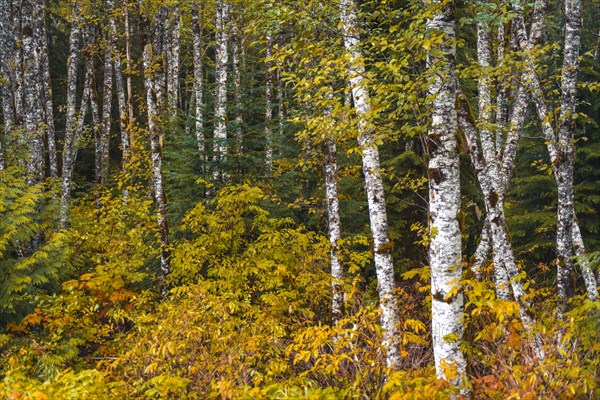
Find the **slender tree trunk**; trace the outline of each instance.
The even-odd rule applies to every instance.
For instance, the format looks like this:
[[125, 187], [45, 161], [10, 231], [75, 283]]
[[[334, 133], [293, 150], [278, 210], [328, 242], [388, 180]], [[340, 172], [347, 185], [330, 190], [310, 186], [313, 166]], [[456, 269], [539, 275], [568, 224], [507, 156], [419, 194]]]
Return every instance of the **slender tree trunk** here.
[[[160, 237], [161, 289], [164, 295], [167, 289], [166, 278], [170, 270], [169, 251], [169, 230], [166, 209], [166, 200], [162, 170], [162, 148], [160, 118], [160, 111], [163, 101], [162, 78], [161, 74], [156, 72], [156, 62], [161, 62], [160, 57], [162, 50], [160, 44], [153, 45], [147, 37], [148, 33], [144, 31], [142, 40], [144, 45], [143, 55], [144, 79], [146, 94], [151, 153], [153, 176], [153, 188], [158, 220], [158, 226]], [[157, 29], [155, 35], [157, 41], [161, 40], [162, 29]], [[156, 50], [157, 59], [156, 61], [153, 46]], [[148, 21], [144, 21], [147, 26]]]
[[[14, 100], [14, 106], [15, 120], [14, 127], [18, 129], [22, 128], [25, 120], [24, 111], [24, 101], [25, 101], [23, 73], [23, 46], [19, 46], [18, 42], [21, 37], [21, 21], [22, 17], [21, 6], [22, 1], [17, 1], [13, 3], [12, 14], [12, 31], [14, 39], [12, 41], [13, 48], [12, 51], [12, 58], [10, 62], [11, 68], [11, 81]], [[19, 144], [22, 144], [22, 134], [19, 138]]]
[[223, 164], [226, 160], [227, 148], [227, 93], [228, 35], [227, 27], [229, 4], [223, 0], [218, 0], [217, 4], [216, 25], [216, 36], [215, 89], [214, 130], [214, 158], [216, 166], [215, 174], [215, 178], [223, 180], [226, 178]]
[[339, 242], [341, 239], [341, 225], [339, 211], [339, 201], [337, 175], [337, 157], [336, 144], [334, 138], [328, 138], [323, 145], [323, 150], [325, 161], [324, 169], [326, 196], [326, 201], [328, 213], [328, 217], [329, 239], [331, 247], [330, 255], [331, 259], [332, 293], [332, 312], [334, 323], [342, 317], [344, 299], [343, 286], [343, 269], [339, 257]]
[[74, 2], [72, 8], [72, 15], [73, 19], [69, 42], [69, 55], [67, 69], [67, 86], [66, 119], [63, 154], [62, 167], [62, 187], [60, 209], [60, 222], [63, 229], [68, 227], [72, 175], [74, 166], [76, 150], [77, 133], [78, 129], [76, 117], [77, 75], [77, 71], [81, 31], [81, 23], [79, 19], [79, 9]]
[[241, 4], [238, 8], [238, 15], [235, 15], [232, 27], [231, 43], [232, 51], [233, 77], [235, 110], [235, 134], [236, 150], [240, 155], [242, 151], [243, 127], [243, 104], [241, 72], [240, 53], [241, 36], [244, 33], [240, 31], [239, 24], [241, 20], [242, 11]]
[[[131, 35], [129, 15], [129, 0], [125, 0], [124, 3], [125, 4], [124, 13], [125, 46], [126, 64], [127, 73], [126, 74], [127, 96], [127, 101], [128, 123], [129, 124], [133, 123], [134, 115], [133, 90], [132, 85], [132, 76], [131, 45]], [[107, 0], [112, 2], [113, 0]]]
[[[460, 176], [456, 137], [457, 127], [457, 114], [455, 104], [455, 95], [456, 91], [454, 75], [456, 52], [455, 46], [454, 7], [453, 1], [442, 6], [436, 1], [432, 2], [439, 8], [427, 23], [427, 28], [445, 34], [444, 42], [434, 48], [439, 55], [428, 55], [428, 68], [436, 69], [436, 77], [429, 89], [429, 95], [433, 98], [432, 111], [432, 124], [426, 139], [428, 156], [430, 227], [431, 236], [430, 251], [432, 306], [432, 329], [435, 364], [438, 377], [448, 380], [456, 387], [463, 389], [466, 362], [459, 345], [463, 331], [462, 315], [464, 311], [462, 291], [456, 292], [458, 283], [462, 277], [461, 258], [461, 232], [458, 219], [460, 208]], [[448, 368], [454, 369], [454, 374], [448, 374]]]
[[96, 180], [98, 184], [105, 185], [108, 178], [109, 158], [109, 150], [111, 122], [113, 78], [113, 63], [111, 51], [111, 41], [107, 39], [107, 48], [105, 49], [104, 60], [103, 94], [102, 109], [102, 120], [101, 127], [96, 138]]
[[[115, 87], [117, 92], [117, 96], [119, 115], [119, 121], [122, 156], [122, 169], [126, 172], [130, 156], [131, 148], [129, 135], [126, 127], [132, 122], [132, 113], [133, 109], [130, 104], [126, 95], [126, 90], [123, 75], [121, 58], [121, 54], [118, 48], [117, 35], [117, 26], [114, 17], [114, 0], [107, 0], [107, 6], [109, 14], [109, 43], [110, 43], [114, 69]], [[125, 27], [128, 28], [128, 23]]]
[[203, 22], [199, 12], [198, 1], [194, 0], [192, 7], [193, 51], [194, 80], [193, 87], [195, 99], [195, 131], [199, 154], [204, 166], [205, 158], [205, 145], [204, 124], [203, 101], [203, 94], [204, 88], [203, 83], [203, 42], [202, 38], [203, 32]]
[[284, 132], [285, 111], [284, 98], [284, 88], [283, 81], [281, 77], [281, 64], [276, 71], [277, 87], [277, 93], [278, 115], [278, 137], [283, 140]]
[[273, 74], [271, 70], [272, 63], [270, 60], [272, 56], [272, 38], [271, 33], [267, 33], [266, 38], [267, 43], [265, 61], [265, 114], [264, 118], [265, 128], [265, 141], [266, 145], [265, 150], [265, 161], [267, 169], [267, 173], [270, 177], [272, 173], [273, 165], [273, 134], [271, 125], [273, 117]]
[[2, 108], [5, 131], [9, 133], [13, 129], [15, 122], [12, 87], [11, 86], [11, 72], [9, 68], [9, 64], [14, 46], [13, 43], [14, 37], [12, 29], [10, 4], [9, 0], [0, 0], [0, 76], [4, 82], [0, 88], [0, 94], [2, 97]]
[[[552, 164], [558, 192], [557, 225], [557, 277], [558, 295], [562, 305], [560, 313], [564, 312], [568, 300], [574, 292], [574, 270], [571, 258], [574, 254], [574, 234], [575, 230], [573, 226], [577, 224], [574, 207], [573, 184], [574, 155], [573, 140], [576, 87], [580, 41], [580, 27], [581, 21], [579, 0], [575, 0], [565, 5], [565, 14], [567, 18], [563, 67], [563, 73], [561, 81], [561, 107], [558, 130], [558, 135], [552, 126], [548, 107], [539, 81], [537, 77], [533, 60], [530, 55], [532, 48], [531, 44], [524, 40], [526, 36], [523, 17], [521, 9], [516, 8], [517, 16], [515, 23], [519, 44], [525, 56], [525, 63], [526, 69], [523, 79], [532, 93], [532, 97], [545, 137]], [[596, 291], [590, 288], [597, 286], [591, 280], [593, 274], [585, 271], [589, 267], [584, 265], [584, 276], [589, 298], [597, 298]]]
[[37, 183], [44, 179], [44, 148], [43, 133], [40, 126], [42, 122], [42, 105], [40, 101], [40, 96], [43, 92], [40, 74], [41, 70], [40, 65], [40, 55], [36, 43], [34, 35], [36, 30], [36, 26], [40, 19], [36, 13], [40, 11], [33, 3], [39, 0], [26, 0], [23, 2], [22, 15], [22, 41], [25, 102], [25, 127], [29, 146], [29, 158], [27, 164], [28, 183], [32, 185]]
[[181, 25], [179, 5], [175, 3], [170, 9], [169, 17], [166, 20], [167, 27], [166, 32], [168, 40], [168, 45], [166, 48], [167, 74], [167, 96], [169, 119], [174, 119], [176, 115], [179, 104], [179, 86], [180, 64], [180, 29]]
[[52, 93], [52, 86], [50, 72], [47, 32], [45, 20], [45, 1], [35, 1], [34, 5], [37, 9], [35, 13], [39, 20], [37, 24], [35, 33], [37, 45], [39, 49], [40, 65], [40, 77], [42, 85], [42, 92], [40, 96], [44, 116], [45, 132], [48, 150], [48, 156], [50, 171], [50, 175], [53, 179], [58, 177], [58, 168], [56, 142], [54, 123], [54, 115]]
[[353, 0], [342, 0], [340, 4], [341, 24], [344, 45], [350, 56], [349, 66], [350, 84], [355, 108], [358, 119], [358, 140], [362, 153], [363, 170], [369, 210], [370, 224], [373, 237], [374, 257], [382, 315], [381, 320], [384, 332], [384, 346], [387, 352], [386, 359], [388, 367], [395, 368], [399, 367], [401, 360], [398, 345], [397, 325], [399, 321], [398, 308], [393, 293], [395, 288], [394, 269], [392, 257], [392, 245], [388, 231], [387, 215], [378, 149], [375, 140], [375, 133], [370, 118], [371, 111], [370, 98], [367, 90], [364, 85], [363, 78], [365, 70], [361, 52], [358, 25], [356, 15], [355, 4]]

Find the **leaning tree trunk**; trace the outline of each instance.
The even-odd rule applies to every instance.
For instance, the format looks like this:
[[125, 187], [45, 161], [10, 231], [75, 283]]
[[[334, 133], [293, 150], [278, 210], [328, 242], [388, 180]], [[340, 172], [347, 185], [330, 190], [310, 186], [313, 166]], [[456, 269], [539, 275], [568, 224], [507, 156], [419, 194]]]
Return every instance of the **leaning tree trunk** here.
[[358, 140], [362, 153], [363, 170], [369, 210], [370, 224], [373, 240], [374, 258], [379, 290], [380, 304], [382, 312], [381, 321], [384, 332], [384, 346], [386, 350], [386, 360], [388, 367], [395, 368], [399, 367], [401, 360], [397, 331], [397, 325], [399, 321], [398, 308], [393, 293], [395, 288], [394, 269], [392, 255], [392, 245], [389, 235], [384, 193], [378, 149], [375, 140], [375, 135], [370, 117], [371, 111], [370, 97], [363, 81], [363, 76], [365, 72], [360, 46], [359, 32], [354, 0], [342, 0], [340, 4], [340, 11], [341, 27], [344, 45], [350, 57], [349, 66], [350, 84], [356, 112], [358, 119]]
[[227, 27], [229, 4], [223, 0], [218, 0], [216, 18], [215, 83], [214, 134], [214, 154], [215, 168], [214, 175], [216, 179], [225, 180], [224, 163], [226, 159], [227, 149], [227, 89], [228, 41], [228, 34]]
[[[532, 45], [525, 40], [526, 34], [521, 8], [516, 8], [517, 16], [515, 23], [519, 45], [525, 56], [525, 64], [526, 70], [523, 78], [530, 90], [546, 141], [557, 186], [558, 199], [557, 216], [557, 277], [558, 295], [562, 305], [559, 311], [561, 314], [565, 311], [567, 302], [574, 291], [574, 270], [571, 258], [574, 253], [575, 239], [580, 233], [575, 214], [573, 189], [574, 150], [572, 142], [573, 137], [576, 88], [580, 39], [580, 2], [575, 0], [565, 6], [567, 21], [563, 67], [563, 74], [561, 82], [561, 109], [559, 117], [558, 135], [551, 123], [550, 112], [535, 70], [534, 61], [531, 56]], [[588, 296], [592, 299], [597, 298], [597, 282], [588, 264], [584, 261], [582, 268]], [[578, 242], [582, 248], [577, 251], [584, 252], [583, 241]]]
[[[456, 387], [463, 389], [466, 362], [460, 347], [463, 330], [462, 316], [464, 311], [463, 295], [458, 286], [462, 277], [461, 232], [458, 218], [460, 211], [460, 183], [459, 160], [456, 137], [457, 127], [457, 114], [455, 104], [455, 88], [454, 70], [456, 61], [454, 11], [453, 1], [442, 5], [437, 1], [432, 2], [439, 7], [427, 24], [429, 30], [444, 33], [444, 42], [434, 48], [438, 54], [430, 54], [428, 58], [428, 68], [435, 70], [435, 79], [429, 89], [429, 94], [433, 100], [431, 127], [425, 139], [428, 155], [429, 199], [431, 243], [429, 251], [431, 270], [432, 312], [432, 330], [435, 364], [438, 377], [449, 381]], [[455, 371], [449, 374], [449, 368]]]

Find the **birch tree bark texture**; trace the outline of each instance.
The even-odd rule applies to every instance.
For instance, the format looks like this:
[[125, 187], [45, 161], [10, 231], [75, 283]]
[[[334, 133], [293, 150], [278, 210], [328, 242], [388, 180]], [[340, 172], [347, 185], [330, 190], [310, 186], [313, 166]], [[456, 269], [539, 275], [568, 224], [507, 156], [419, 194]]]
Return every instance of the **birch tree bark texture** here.
[[460, 210], [460, 185], [459, 162], [456, 139], [457, 125], [457, 113], [455, 105], [455, 84], [454, 73], [456, 52], [455, 46], [454, 2], [441, 2], [434, 0], [430, 4], [435, 7], [433, 18], [427, 21], [427, 28], [432, 32], [445, 35], [443, 42], [435, 47], [437, 55], [429, 54], [427, 67], [435, 71], [435, 77], [429, 88], [429, 94], [432, 99], [431, 126], [424, 141], [428, 157], [430, 230], [431, 238], [429, 254], [431, 271], [432, 311], [432, 331], [434, 354], [437, 375], [459, 388], [463, 387], [466, 370], [466, 362], [460, 348], [463, 330], [463, 293], [457, 288], [462, 277], [461, 257], [461, 233], [458, 218]]
[[9, 66], [13, 44], [14, 36], [12, 31], [10, 5], [9, 0], [0, 0], [0, 81], [2, 82], [0, 88], [0, 93], [2, 104], [2, 110], [4, 126], [7, 133], [13, 130], [15, 120], [13, 96], [11, 82], [11, 74]]
[[[106, 0], [107, 8], [109, 15], [108, 19], [109, 25], [109, 45], [111, 49], [111, 55], [113, 60], [115, 87], [117, 94], [117, 98], [119, 114], [119, 123], [121, 143], [122, 159], [122, 169], [126, 171], [131, 149], [130, 140], [127, 128], [128, 124], [132, 122], [133, 114], [133, 107], [130, 108], [125, 86], [121, 58], [121, 52], [119, 51], [117, 37], [117, 26], [114, 15], [115, 7], [114, 0]], [[125, 28], [128, 29], [128, 24], [125, 24]]]
[[194, 77], [193, 88], [195, 99], [195, 132], [199, 154], [204, 166], [205, 158], [205, 138], [204, 131], [203, 94], [204, 90], [203, 81], [203, 62], [202, 58], [203, 54], [203, 23], [202, 16], [199, 11], [198, 0], [194, 0], [192, 4], [192, 21], [193, 43], [193, 73]]
[[[524, 55], [526, 69], [523, 77], [531, 94], [547, 145], [557, 186], [558, 201], [557, 214], [557, 281], [558, 295], [562, 305], [560, 313], [564, 312], [568, 298], [574, 293], [574, 269], [571, 257], [577, 252], [584, 253], [585, 249], [582, 239], [575, 248], [575, 238], [579, 238], [580, 233], [574, 209], [573, 182], [574, 156], [573, 140], [575, 127], [574, 120], [577, 73], [579, 68], [578, 59], [580, 43], [581, 6], [579, 1], [575, 0], [565, 5], [566, 29], [561, 82], [561, 100], [558, 126], [556, 131], [551, 122], [550, 111], [535, 69], [534, 61], [531, 55], [532, 45], [525, 40], [526, 34], [522, 8], [515, 7], [517, 17], [514, 22], [519, 45]], [[583, 262], [581, 266], [589, 299], [598, 298], [596, 279], [588, 264]]]
[[35, 34], [36, 26], [40, 21], [38, 14], [41, 10], [33, 5], [36, 0], [25, 0], [22, 4], [22, 38], [21, 42], [23, 55], [23, 76], [25, 100], [25, 129], [27, 136], [29, 154], [27, 164], [28, 183], [32, 185], [44, 179], [44, 148], [43, 131], [39, 125], [43, 122], [42, 113], [42, 105], [39, 97], [43, 92], [43, 86], [40, 75], [40, 50], [36, 45]]
[[342, 317], [344, 300], [343, 285], [343, 268], [339, 258], [339, 242], [341, 239], [341, 226], [339, 210], [339, 202], [337, 172], [337, 157], [336, 144], [334, 138], [327, 138], [322, 146], [325, 161], [324, 170], [327, 209], [328, 213], [328, 219], [329, 239], [331, 248], [330, 253], [332, 284], [332, 312], [334, 323]]
[[370, 98], [367, 90], [364, 85], [363, 78], [365, 71], [360, 46], [359, 31], [354, 0], [341, 0], [340, 7], [341, 31], [345, 48], [350, 57], [349, 64], [350, 85], [356, 113], [358, 120], [358, 141], [362, 154], [363, 173], [365, 178], [365, 187], [367, 196], [371, 231], [373, 236], [373, 243], [374, 259], [378, 284], [380, 307], [382, 311], [381, 321], [384, 332], [384, 339], [383, 343], [386, 350], [386, 361], [389, 368], [396, 368], [400, 366], [401, 360], [398, 344], [397, 325], [399, 321], [398, 308], [394, 295], [395, 283], [392, 253], [392, 244], [390, 239], [378, 148], [375, 142], [375, 132], [370, 119], [371, 109]]
[[69, 55], [67, 69], [67, 86], [66, 119], [65, 132], [63, 150], [61, 191], [60, 214], [60, 223], [63, 228], [68, 228], [72, 176], [75, 161], [77, 134], [78, 129], [76, 117], [77, 85], [77, 68], [78, 62], [81, 31], [81, 24], [78, 6], [73, 2], [72, 9], [72, 16], [73, 20], [70, 34], [69, 45]]
[[[154, 62], [160, 62], [161, 49], [157, 49], [156, 59], [153, 50], [153, 41], [150, 41], [146, 30], [149, 24], [147, 20], [146, 29], [142, 29], [144, 50], [143, 51], [144, 83], [146, 94], [148, 121], [148, 128], [150, 139], [153, 189], [156, 207], [158, 228], [160, 237], [160, 268], [161, 290], [163, 294], [167, 291], [166, 278], [170, 271], [169, 250], [169, 229], [166, 208], [166, 200], [162, 168], [162, 148], [160, 119], [163, 93], [162, 87], [163, 79], [160, 72], [156, 72]], [[160, 35], [162, 30], [160, 26], [155, 29], [155, 35]], [[155, 43], [155, 47], [161, 47]], [[154, 39], [161, 40], [156, 36]]]
[[227, 82], [228, 76], [227, 72], [228, 56], [228, 37], [227, 24], [229, 12], [229, 4], [223, 0], [218, 0], [216, 15], [215, 83], [215, 87], [214, 132], [214, 142], [215, 179], [220, 180], [225, 180], [223, 165], [226, 159], [227, 149]]

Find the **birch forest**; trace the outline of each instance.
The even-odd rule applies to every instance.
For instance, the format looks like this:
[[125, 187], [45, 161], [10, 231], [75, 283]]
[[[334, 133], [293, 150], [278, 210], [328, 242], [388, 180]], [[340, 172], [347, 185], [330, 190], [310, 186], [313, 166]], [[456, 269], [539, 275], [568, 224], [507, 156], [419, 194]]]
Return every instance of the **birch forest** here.
[[0, 0], [0, 399], [391, 399], [600, 399], [600, 0]]

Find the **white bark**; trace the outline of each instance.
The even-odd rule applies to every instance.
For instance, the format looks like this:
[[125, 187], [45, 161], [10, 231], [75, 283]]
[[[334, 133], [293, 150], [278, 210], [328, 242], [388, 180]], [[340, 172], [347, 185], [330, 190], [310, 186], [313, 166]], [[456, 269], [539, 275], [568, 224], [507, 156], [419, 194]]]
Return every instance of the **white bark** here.
[[168, 45], [166, 48], [167, 74], [167, 97], [169, 117], [171, 119], [175, 118], [179, 104], [179, 86], [180, 64], [180, 38], [181, 18], [178, 3], [170, 7], [169, 16], [166, 21], [167, 25], [166, 33], [168, 40]]
[[375, 139], [374, 129], [370, 121], [371, 107], [369, 95], [363, 81], [363, 77], [365, 70], [360, 49], [360, 42], [354, 0], [342, 0], [340, 4], [340, 17], [344, 45], [350, 57], [349, 66], [350, 83], [355, 109], [358, 119], [358, 140], [362, 155], [363, 170], [369, 210], [370, 224], [373, 240], [374, 258], [379, 290], [380, 304], [382, 312], [381, 321], [384, 332], [384, 346], [387, 352], [386, 359], [388, 367], [397, 368], [401, 362], [398, 345], [397, 325], [399, 321], [398, 309], [393, 293], [395, 288], [394, 271], [392, 256], [392, 245], [388, 232], [387, 214], [379, 158], [379, 154]]
[[40, 101], [40, 96], [42, 93], [42, 84], [40, 76], [40, 50], [36, 45], [34, 34], [39, 19], [35, 12], [40, 12], [33, 4], [35, 0], [27, 0], [23, 2], [22, 11], [22, 38], [21, 42], [23, 54], [23, 74], [24, 82], [25, 106], [24, 110], [25, 114], [25, 129], [27, 136], [29, 153], [28, 157], [27, 166], [28, 183], [32, 185], [41, 181], [44, 176], [44, 159], [43, 132], [40, 126], [42, 122], [42, 105]]
[[[115, 85], [117, 93], [117, 97], [119, 114], [119, 121], [122, 155], [122, 170], [126, 171], [129, 160], [131, 148], [129, 135], [127, 131], [128, 124], [131, 123], [133, 117], [132, 113], [133, 109], [129, 107], [129, 103], [126, 96], [125, 85], [123, 79], [123, 75], [121, 58], [121, 54], [118, 48], [117, 37], [117, 27], [114, 15], [114, 0], [106, 0], [109, 16], [108, 20], [109, 24], [109, 39], [113, 61], [114, 71]], [[128, 28], [127, 23], [125, 28]]]
[[72, 8], [72, 15], [73, 19], [72, 24], [69, 42], [69, 56], [67, 68], [67, 89], [66, 120], [63, 153], [61, 191], [60, 214], [60, 223], [63, 228], [67, 228], [68, 226], [71, 189], [71, 184], [76, 152], [77, 133], [79, 129], [77, 122], [77, 108], [76, 104], [77, 88], [77, 69], [79, 54], [79, 47], [81, 32], [81, 22], [79, 19], [79, 9], [74, 2]]
[[58, 171], [57, 152], [54, 119], [54, 111], [52, 87], [52, 83], [50, 73], [49, 55], [47, 31], [45, 21], [45, 2], [41, 1], [36, 3], [40, 10], [39, 13], [40, 22], [36, 31], [38, 36], [39, 46], [41, 50], [40, 57], [41, 78], [43, 87], [43, 91], [42, 95], [43, 101], [44, 121], [46, 125], [46, 138], [48, 149], [50, 172], [51, 178], [58, 178]]
[[198, 148], [200, 158], [205, 162], [205, 147], [204, 124], [203, 101], [203, 93], [204, 89], [203, 82], [203, 42], [202, 38], [203, 30], [203, 22], [199, 13], [198, 5], [198, 1], [194, 0], [192, 7], [193, 50], [194, 83], [193, 84], [195, 100], [195, 129]]
[[240, 47], [242, 42], [241, 37], [244, 33], [240, 29], [239, 25], [241, 20], [242, 11], [241, 6], [238, 9], [239, 15], [237, 15], [233, 22], [231, 38], [233, 74], [234, 94], [235, 112], [235, 140], [237, 153], [241, 154], [242, 150], [243, 136], [243, 107], [242, 84], [241, 70]]
[[12, 131], [15, 121], [12, 87], [11, 86], [11, 72], [8, 64], [11, 59], [11, 54], [14, 47], [13, 43], [14, 37], [11, 24], [11, 19], [10, 4], [9, 0], [0, 0], [0, 78], [3, 82], [0, 88], [0, 94], [2, 98], [2, 107], [4, 126], [7, 132]]
[[330, 254], [331, 260], [332, 292], [332, 313], [334, 323], [342, 317], [344, 301], [343, 284], [343, 268], [339, 258], [339, 242], [341, 239], [341, 225], [339, 211], [339, 201], [337, 175], [337, 156], [335, 140], [332, 138], [328, 138], [323, 145], [323, 151], [325, 160], [324, 171], [328, 219], [329, 239], [331, 247]]
[[267, 33], [266, 39], [265, 74], [265, 115], [264, 120], [265, 126], [264, 130], [265, 138], [265, 163], [269, 177], [272, 173], [273, 163], [273, 134], [271, 125], [273, 117], [273, 103], [272, 99], [273, 95], [273, 74], [271, 70], [272, 64], [270, 60], [272, 56], [272, 37], [270, 33]]
[[110, 137], [111, 121], [113, 78], [113, 63], [111, 51], [111, 45], [107, 43], [107, 48], [105, 49], [104, 60], [103, 94], [102, 111], [102, 120], [101, 127], [96, 138], [96, 179], [98, 184], [105, 185], [108, 177], [109, 157], [109, 149]]
[[[463, 295], [458, 286], [462, 276], [461, 233], [458, 218], [460, 210], [460, 176], [456, 137], [457, 127], [457, 114], [455, 104], [455, 95], [456, 91], [454, 75], [456, 52], [454, 45], [455, 36], [454, 19], [454, 6], [452, 2], [441, 6], [436, 1], [432, 3], [439, 7], [434, 13], [433, 18], [427, 21], [427, 29], [445, 34], [444, 44], [436, 46], [439, 55], [428, 55], [428, 68], [436, 69], [436, 77], [429, 89], [429, 95], [433, 98], [431, 127], [426, 138], [428, 157], [430, 227], [431, 239], [429, 253], [431, 269], [432, 311], [432, 330], [435, 364], [438, 377], [448, 380], [457, 388], [463, 389], [466, 362], [460, 347], [463, 330]], [[447, 368], [452, 368], [455, 373], [449, 376]]]
[[215, 178], [225, 180], [223, 165], [226, 159], [227, 149], [227, 76], [228, 50], [228, 34], [227, 27], [229, 4], [223, 0], [218, 0], [217, 6], [216, 23], [216, 36], [215, 87], [214, 134], [214, 140], [215, 144], [214, 153], [214, 159], [216, 163]]
[[[516, 8], [517, 16], [515, 22], [519, 44], [524, 54], [526, 69], [523, 78], [532, 94], [533, 99], [546, 141], [552, 164], [558, 192], [557, 227], [557, 277], [558, 295], [562, 305], [560, 312], [564, 311], [568, 298], [572, 296], [574, 289], [574, 270], [571, 258], [574, 254], [574, 225], [577, 225], [574, 207], [573, 184], [574, 150], [572, 142], [574, 127], [573, 115], [575, 110], [576, 82], [580, 41], [580, 4], [578, 0], [565, 3], [565, 14], [567, 18], [563, 67], [563, 73], [561, 81], [561, 109], [559, 117], [558, 135], [552, 126], [549, 111], [543, 91], [535, 70], [534, 61], [531, 56], [532, 45], [524, 40], [526, 35], [521, 8]], [[596, 286], [591, 279], [593, 275], [586, 271], [584, 266], [584, 276], [589, 297], [593, 298], [597, 296], [592, 287]], [[583, 246], [577, 246], [581, 252], [585, 251]]]
[[[144, 77], [144, 84], [146, 93], [148, 120], [148, 127], [150, 138], [153, 189], [156, 207], [159, 233], [160, 237], [161, 290], [163, 294], [167, 291], [166, 278], [170, 270], [169, 251], [169, 232], [166, 208], [166, 200], [162, 170], [162, 135], [160, 123], [160, 118], [162, 105], [163, 87], [164, 78], [161, 73], [157, 72], [155, 63], [160, 61], [160, 57], [155, 57], [154, 50], [158, 56], [162, 54], [162, 50], [160, 43], [162, 31], [161, 21], [157, 21], [157, 28], [153, 39], [154, 45], [149, 40], [147, 31], [143, 33], [142, 41], [144, 45], [143, 55]], [[149, 21], [144, 21], [147, 26]]]

